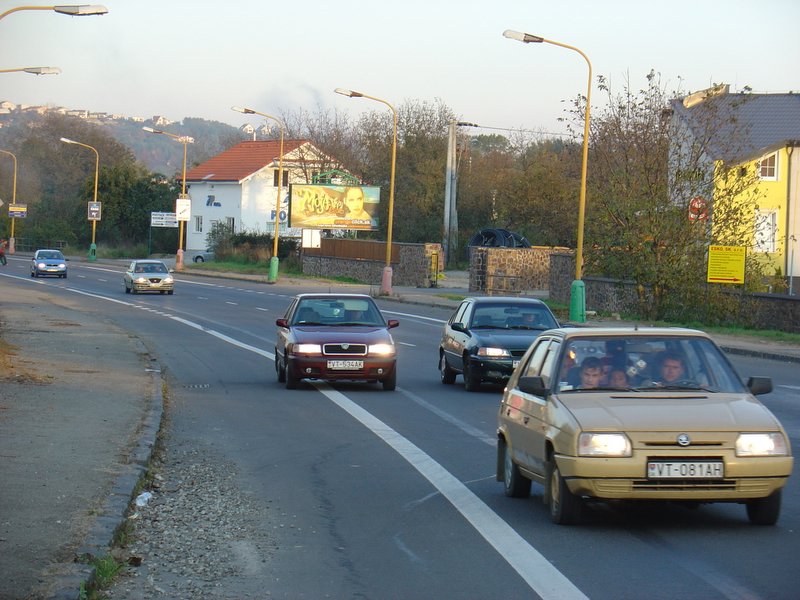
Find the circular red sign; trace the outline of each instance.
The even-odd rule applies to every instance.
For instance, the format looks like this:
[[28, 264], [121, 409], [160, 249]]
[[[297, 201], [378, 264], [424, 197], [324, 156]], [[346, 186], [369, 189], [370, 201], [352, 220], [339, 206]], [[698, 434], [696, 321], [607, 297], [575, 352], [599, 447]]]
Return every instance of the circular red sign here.
[[706, 220], [708, 215], [708, 209], [706, 201], [701, 197], [698, 196], [692, 199], [689, 204], [689, 219], [693, 221], [696, 220]]

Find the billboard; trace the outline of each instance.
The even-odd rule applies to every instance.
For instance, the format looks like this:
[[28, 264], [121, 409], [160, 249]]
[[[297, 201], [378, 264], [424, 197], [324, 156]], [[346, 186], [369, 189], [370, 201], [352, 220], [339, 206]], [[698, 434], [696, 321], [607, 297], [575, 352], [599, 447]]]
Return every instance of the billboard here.
[[291, 184], [290, 189], [289, 226], [293, 228], [324, 229], [375, 230], [378, 228], [377, 211], [380, 202], [380, 186], [356, 186], [305, 184]]

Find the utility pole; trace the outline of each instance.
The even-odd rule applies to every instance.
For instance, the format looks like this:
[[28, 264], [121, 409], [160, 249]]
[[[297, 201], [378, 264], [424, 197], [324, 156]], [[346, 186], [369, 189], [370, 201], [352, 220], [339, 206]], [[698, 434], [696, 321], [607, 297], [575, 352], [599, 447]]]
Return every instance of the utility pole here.
[[456, 206], [456, 199], [458, 168], [457, 153], [457, 127], [461, 126], [480, 127], [473, 123], [451, 120], [449, 125], [446, 169], [443, 238], [443, 249], [446, 266], [453, 262], [454, 249], [457, 245], [458, 235], [458, 222]]

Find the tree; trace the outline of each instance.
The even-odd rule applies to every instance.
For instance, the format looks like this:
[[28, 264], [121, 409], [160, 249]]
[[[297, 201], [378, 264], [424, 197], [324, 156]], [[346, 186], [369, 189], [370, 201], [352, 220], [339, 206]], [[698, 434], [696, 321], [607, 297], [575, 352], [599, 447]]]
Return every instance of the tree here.
[[[726, 302], [720, 287], [710, 288], [705, 285], [707, 244], [714, 243], [750, 246], [752, 234], [752, 225], [742, 226], [742, 215], [752, 213], [757, 195], [752, 178], [730, 178], [728, 170], [713, 166], [709, 161], [711, 144], [721, 144], [732, 152], [741, 135], [735, 115], [710, 103], [697, 112], [694, 132], [676, 127], [669, 110], [670, 101], [679, 97], [677, 93], [667, 94], [655, 72], [650, 72], [645, 89], [634, 92], [627, 82], [621, 94], [615, 94], [602, 76], [597, 81], [607, 95], [609, 104], [592, 117], [586, 228], [586, 273], [633, 281], [638, 293], [637, 313], [648, 319], [681, 320], [704, 315], [709, 304]], [[688, 203], [698, 195], [713, 203], [711, 228], [705, 221], [688, 219]], [[575, 102], [573, 132], [583, 123], [584, 106]], [[758, 265], [748, 264], [751, 279], [757, 275]], [[718, 134], [723, 130], [730, 133], [723, 140]], [[727, 176], [731, 180], [728, 186], [721, 185]]]

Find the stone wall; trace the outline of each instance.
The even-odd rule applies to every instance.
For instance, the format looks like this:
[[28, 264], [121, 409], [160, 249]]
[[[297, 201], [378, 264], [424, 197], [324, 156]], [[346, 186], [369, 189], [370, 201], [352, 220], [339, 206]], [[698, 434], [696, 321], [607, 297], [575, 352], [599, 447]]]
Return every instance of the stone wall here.
[[[397, 251], [398, 260], [392, 262], [392, 286], [434, 287], [437, 281], [436, 276], [443, 268], [443, 255], [441, 243], [426, 243], [424, 244], [392, 244], [400, 250]], [[303, 273], [311, 276], [328, 277], [346, 277], [380, 287], [385, 261], [331, 256], [302, 255]]]
[[[740, 327], [800, 333], [800, 297], [781, 294], [741, 294], [737, 292], [730, 292], [736, 295], [738, 308], [735, 320]], [[637, 301], [637, 295], [634, 283], [599, 277], [583, 276], [587, 311], [595, 311], [601, 313], [635, 313]], [[569, 305], [571, 284], [574, 279], [574, 254], [553, 254], [551, 258], [549, 299], [560, 304]]]
[[517, 248], [474, 247], [470, 248], [470, 271], [469, 292], [483, 292], [489, 295], [520, 295], [536, 291], [547, 290], [550, 285], [550, 255], [562, 252], [566, 249], [547, 247]]

